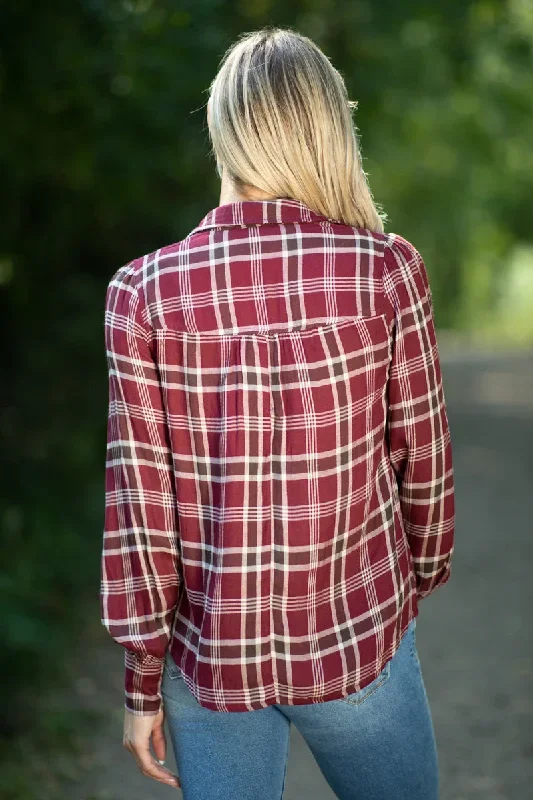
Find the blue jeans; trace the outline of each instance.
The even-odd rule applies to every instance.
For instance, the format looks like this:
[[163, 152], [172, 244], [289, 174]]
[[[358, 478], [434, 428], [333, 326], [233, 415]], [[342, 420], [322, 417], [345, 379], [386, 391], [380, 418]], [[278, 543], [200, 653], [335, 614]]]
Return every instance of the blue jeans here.
[[415, 641], [416, 617], [411, 622], [395, 654], [375, 680], [360, 691], [341, 699], [321, 703], [298, 705], [275, 704], [266, 708], [243, 712], [219, 712], [203, 708], [192, 694], [182, 678], [179, 668], [167, 651], [162, 687], [163, 702], [184, 800], [277, 800], [283, 796], [288, 756], [290, 725], [294, 723], [306, 741], [325, 779], [339, 800], [438, 800], [438, 760], [432, 720]]

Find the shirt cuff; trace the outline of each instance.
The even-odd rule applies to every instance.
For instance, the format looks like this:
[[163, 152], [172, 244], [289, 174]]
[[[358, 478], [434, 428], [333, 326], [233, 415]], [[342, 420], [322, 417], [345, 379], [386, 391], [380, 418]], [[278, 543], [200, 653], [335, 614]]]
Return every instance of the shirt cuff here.
[[163, 673], [165, 659], [149, 655], [142, 656], [132, 650], [125, 650], [125, 708], [136, 715], [155, 715], [160, 711], [162, 704], [160, 689]]
[[451, 564], [449, 560], [439, 573], [428, 578], [421, 578], [417, 575], [417, 594], [419, 600], [427, 597], [431, 594], [438, 588], [444, 585], [449, 580], [451, 573]]

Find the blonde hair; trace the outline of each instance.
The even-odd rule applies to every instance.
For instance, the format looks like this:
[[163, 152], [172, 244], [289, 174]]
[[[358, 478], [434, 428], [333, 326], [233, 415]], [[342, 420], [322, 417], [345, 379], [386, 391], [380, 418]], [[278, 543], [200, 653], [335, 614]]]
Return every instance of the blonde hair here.
[[383, 233], [386, 216], [375, 204], [363, 168], [356, 127], [351, 114], [357, 103], [349, 100], [344, 80], [325, 54], [307, 37], [292, 30], [268, 26], [258, 31], [242, 34], [223, 56], [218, 72], [209, 87], [209, 133], [220, 178], [224, 166], [237, 187], [253, 186], [272, 196], [297, 199], [318, 213], [353, 226]]

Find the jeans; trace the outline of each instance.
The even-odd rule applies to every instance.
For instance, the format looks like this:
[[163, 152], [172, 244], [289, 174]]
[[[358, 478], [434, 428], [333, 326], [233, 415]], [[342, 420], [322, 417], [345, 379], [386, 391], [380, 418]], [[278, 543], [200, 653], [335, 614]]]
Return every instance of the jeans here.
[[438, 761], [433, 725], [416, 645], [414, 617], [405, 633], [395, 654], [374, 681], [360, 691], [340, 699], [321, 703], [298, 705], [275, 704], [266, 708], [243, 712], [219, 712], [203, 708], [192, 694], [182, 678], [179, 668], [167, 651], [162, 687], [163, 703], [184, 800], [277, 800], [283, 796], [288, 758], [290, 726], [293, 722], [306, 741], [325, 779], [339, 800], [438, 800]]

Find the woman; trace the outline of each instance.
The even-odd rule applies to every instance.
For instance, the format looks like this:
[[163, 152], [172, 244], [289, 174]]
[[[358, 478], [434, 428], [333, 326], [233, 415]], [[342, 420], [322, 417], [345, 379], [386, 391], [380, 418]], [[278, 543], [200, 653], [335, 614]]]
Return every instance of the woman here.
[[[386, 233], [366, 182], [344, 80], [311, 40], [290, 30], [269, 28], [242, 36], [227, 53], [209, 90], [208, 125], [221, 182], [220, 201], [187, 237], [119, 268], [107, 287], [105, 328], [110, 390], [101, 609], [103, 625], [125, 649], [125, 745], [146, 775], [182, 789], [185, 799], [282, 797], [291, 722], [301, 731], [334, 793], [343, 800], [435, 800], [439, 794], [435, 737], [414, 637], [419, 602], [449, 580], [454, 536], [454, 490], [450, 439], [427, 274], [417, 249], [398, 234]], [[164, 769], [166, 717], [180, 777]]]

